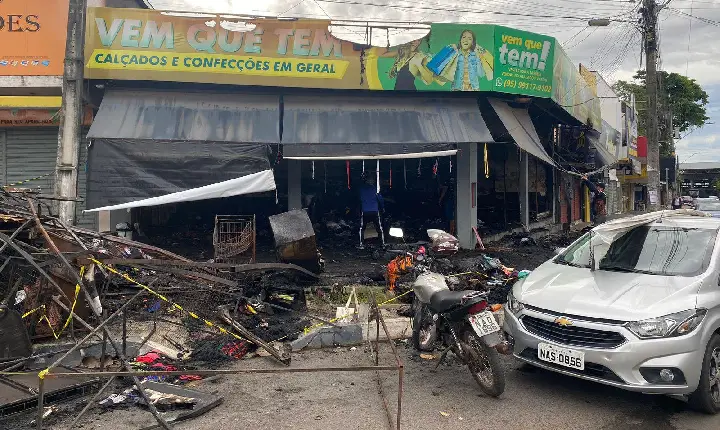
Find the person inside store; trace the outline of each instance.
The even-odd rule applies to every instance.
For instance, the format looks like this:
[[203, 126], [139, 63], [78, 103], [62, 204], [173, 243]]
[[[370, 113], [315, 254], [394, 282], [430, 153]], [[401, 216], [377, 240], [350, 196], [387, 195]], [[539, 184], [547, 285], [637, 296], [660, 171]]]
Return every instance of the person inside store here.
[[364, 173], [362, 184], [359, 190], [359, 197], [361, 209], [360, 216], [359, 245], [359, 249], [364, 249], [364, 233], [367, 222], [372, 222], [380, 239], [383, 247], [385, 244], [384, 235], [382, 226], [381, 217], [384, 210], [384, 201], [382, 195], [378, 192], [372, 176]]
[[455, 182], [454, 178], [450, 178], [441, 188], [440, 193], [439, 204], [443, 210], [445, 219], [449, 224], [449, 229], [448, 233], [455, 236], [455, 211], [456, 207], [455, 196]]
[[588, 179], [587, 174], [582, 177], [583, 182], [593, 194], [591, 202], [591, 218], [593, 223], [597, 225], [605, 222], [607, 215], [607, 211], [606, 207], [607, 203], [607, 196], [604, 191], [605, 189], [605, 184], [601, 182], [594, 183]]

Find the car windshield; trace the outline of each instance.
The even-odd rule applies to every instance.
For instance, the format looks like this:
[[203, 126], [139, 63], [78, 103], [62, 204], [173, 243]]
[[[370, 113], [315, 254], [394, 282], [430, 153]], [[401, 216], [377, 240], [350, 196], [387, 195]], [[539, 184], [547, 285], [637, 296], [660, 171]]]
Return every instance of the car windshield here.
[[557, 264], [561, 264], [575, 267], [590, 268], [591, 260], [595, 260], [595, 266], [599, 270], [671, 276], [695, 276], [703, 272], [707, 267], [717, 232], [713, 229], [685, 228], [645, 225], [634, 228], [618, 237], [610, 243], [605, 242], [595, 233], [592, 238], [594, 256], [590, 251], [590, 233], [586, 234], [563, 252], [553, 261]]
[[697, 204], [697, 209], [701, 211], [720, 211], [720, 201], [710, 200], [712, 201], [699, 201]]
[[591, 259], [589, 243], [590, 239], [590, 234], [586, 234], [570, 246], [555, 259], [555, 263], [578, 267], [590, 268], [590, 259]]
[[706, 269], [715, 239], [716, 234], [715, 230], [695, 228], [685, 228], [645, 225], [633, 229], [613, 241], [604, 255], [599, 261], [599, 270], [628, 272], [672, 276], [695, 276], [701, 273]]

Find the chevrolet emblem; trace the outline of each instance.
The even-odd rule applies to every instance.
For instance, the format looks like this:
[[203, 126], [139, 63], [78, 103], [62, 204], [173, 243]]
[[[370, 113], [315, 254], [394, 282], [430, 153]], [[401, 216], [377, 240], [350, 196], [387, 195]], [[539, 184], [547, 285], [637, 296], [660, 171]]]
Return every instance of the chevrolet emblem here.
[[555, 320], [554, 322], [559, 325], [565, 327], [570, 326], [573, 324], [571, 320], [565, 317], [560, 317], [556, 319]]

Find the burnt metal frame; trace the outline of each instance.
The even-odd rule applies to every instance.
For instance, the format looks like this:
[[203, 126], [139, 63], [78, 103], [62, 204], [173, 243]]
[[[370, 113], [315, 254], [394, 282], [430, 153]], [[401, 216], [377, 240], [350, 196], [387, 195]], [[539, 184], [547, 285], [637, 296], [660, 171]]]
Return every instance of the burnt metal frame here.
[[[106, 326], [108, 322], [120, 315], [126, 316], [124, 309], [136, 298], [143, 294], [143, 290], [129, 300], [108, 318], [103, 318], [95, 308], [93, 312], [100, 322], [97, 327], [93, 327], [62, 303], [59, 296], [52, 298], [56, 303], [72, 315], [75, 320], [91, 332], [62, 357], [38, 375], [38, 407], [36, 424], [38, 429], [42, 430], [45, 392], [44, 378], [62, 376], [67, 377], [108, 376], [112, 378], [120, 376], [128, 376], [132, 378], [146, 402], [149, 410], [163, 429], [170, 430], [169, 425], [149, 400], [137, 376], [221, 375], [226, 374], [269, 373], [347, 372], [360, 371], [376, 371], [378, 390], [382, 398], [390, 428], [400, 430], [401, 420], [403, 389], [404, 366], [398, 354], [374, 296], [371, 296], [371, 309], [375, 314], [376, 331], [375, 342], [371, 341], [369, 335], [367, 341], [374, 357], [375, 365], [322, 368], [297, 368], [229, 370], [201, 370], [177, 372], [114, 372], [50, 373], [66, 356], [94, 336], [107, 339], [119, 357], [125, 369], [128, 366], [124, 351], [128, 333], [123, 329], [122, 347], [111, 337]], [[14, 236], [34, 222], [57, 260], [65, 266], [76, 279], [89, 303], [92, 299], [89, 287], [83, 280], [56, 245], [41, 221], [34, 200], [25, 196], [24, 201], [29, 205], [29, 212], [12, 210], [28, 219], [10, 238], [0, 232], [0, 241], [4, 242], [3, 249], [8, 245], [30, 264], [70, 303], [67, 296], [59, 286], [37, 262], [14, 241]], [[393, 424], [392, 415], [382, 386], [379, 371], [398, 371], [398, 391], [396, 419]], [[77, 236], [74, 230], [91, 236], [126, 244], [130, 242], [75, 227], [69, 227], [56, 218], [45, 216], [46, 220], [53, 221], [69, 234], [83, 249], [87, 249]], [[381, 324], [394, 356], [395, 364], [380, 366], [379, 361], [380, 326]], [[109, 380], [74, 420], [73, 425], [89, 409], [92, 404], [111, 383]], [[187, 259], [157, 248], [147, 246], [147, 248], [166, 256], [192, 264]], [[11, 195], [12, 200], [23, 201]], [[261, 265], [246, 265], [253, 268]], [[104, 336], [98, 335], [102, 329]]]
[[[376, 325], [375, 340], [371, 340], [369, 334], [367, 340], [375, 365], [366, 366], [329, 367], [323, 368], [287, 368], [265, 369], [238, 369], [170, 371], [120, 371], [69, 373], [48, 373], [45, 378], [56, 377], [78, 377], [83, 376], [104, 377], [111, 377], [108, 381], [93, 397], [84, 408], [74, 418], [68, 428], [73, 427], [117, 377], [133, 377], [142, 394], [141, 386], [137, 378], [151, 376], [174, 376], [191, 375], [204, 376], [225, 375], [258, 374], [304, 373], [327, 372], [353, 372], [374, 371], [377, 377], [378, 391], [381, 396], [390, 429], [400, 430], [401, 426], [404, 373], [404, 365], [392, 340], [388, 329], [373, 293], [370, 297], [370, 311], [374, 312]], [[397, 409], [395, 419], [393, 419], [389, 403], [385, 394], [380, 376], [380, 371], [398, 371], [398, 381]], [[381, 325], [384, 332], [394, 358], [394, 365], [380, 365], [379, 349]], [[44, 387], [41, 380], [38, 402], [38, 429], [42, 429], [42, 400], [44, 393]], [[74, 317], [83, 325], [92, 331], [87, 338], [101, 329], [108, 320], [94, 329], [73, 313]], [[121, 314], [116, 311], [109, 319]], [[162, 424], [162, 417], [154, 416]], [[56, 303], [61, 302], [56, 298]]]

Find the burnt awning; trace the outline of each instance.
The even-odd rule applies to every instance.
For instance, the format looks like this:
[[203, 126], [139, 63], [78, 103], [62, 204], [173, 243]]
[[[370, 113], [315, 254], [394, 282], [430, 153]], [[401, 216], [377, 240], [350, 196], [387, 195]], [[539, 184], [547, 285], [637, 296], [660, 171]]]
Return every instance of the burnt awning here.
[[111, 90], [106, 93], [88, 136], [91, 140], [88, 157], [87, 204], [91, 211], [112, 210], [233, 196], [275, 190], [275, 181], [269, 161], [268, 143], [279, 143], [280, 96], [133, 90]]
[[477, 102], [474, 98], [437, 98], [401, 96], [284, 96], [283, 134], [282, 138], [284, 159], [372, 159], [417, 158], [454, 154], [458, 143], [492, 142], [492, 136], [480, 113]]
[[88, 133], [88, 138], [200, 141], [250, 143], [280, 143], [279, 123], [280, 119], [279, 95], [258, 95], [138, 90], [107, 90], [103, 98], [98, 112]]
[[552, 166], [556, 166], [556, 164], [550, 155], [545, 150], [529, 115], [527, 109], [511, 107], [508, 103], [502, 100], [490, 98], [489, 102], [503, 124], [507, 132], [518, 147]]

